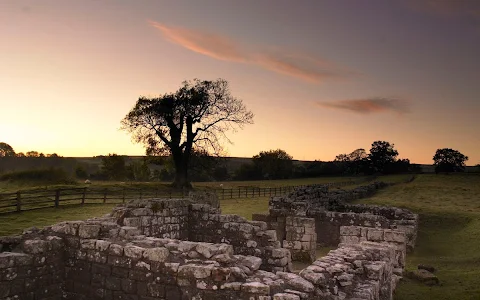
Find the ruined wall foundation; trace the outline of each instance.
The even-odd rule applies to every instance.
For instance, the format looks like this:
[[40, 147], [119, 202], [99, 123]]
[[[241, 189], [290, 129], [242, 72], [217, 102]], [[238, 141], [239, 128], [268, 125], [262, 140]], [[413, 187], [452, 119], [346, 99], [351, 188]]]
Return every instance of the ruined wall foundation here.
[[[15, 299], [109, 299], [153, 300], [158, 299], [254, 299], [262, 300], [339, 299], [390, 300], [404, 268], [407, 248], [414, 245], [417, 218], [403, 210], [341, 205], [328, 201], [320, 201], [340, 210], [334, 213], [311, 204], [311, 200], [290, 198], [286, 201], [272, 198], [269, 215], [257, 215], [255, 222], [239, 216], [221, 214], [217, 202], [174, 199], [156, 199], [135, 201], [115, 208], [110, 215], [85, 221], [64, 222], [39, 230], [30, 230], [21, 235], [0, 238], [0, 300]], [[318, 220], [321, 212], [332, 219], [335, 225], [327, 228], [339, 231], [328, 238], [329, 243], [338, 243], [338, 248], [317, 259], [315, 253], [317, 243], [327, 239], [319, 228], [325, 225], [327, 218]], [[306, 261], [312, 263], [298, 273], [292, 273], [292, 260]], [[366, 218], [353, 216], [363, 214], [377, 216], [379, 221], [368, 223]], [[325, 195], [325, 189], [310, 194]], [[351, 223], [354, 217], [365, 221]], [[339, 215], [342, 221], [335, 222]]]

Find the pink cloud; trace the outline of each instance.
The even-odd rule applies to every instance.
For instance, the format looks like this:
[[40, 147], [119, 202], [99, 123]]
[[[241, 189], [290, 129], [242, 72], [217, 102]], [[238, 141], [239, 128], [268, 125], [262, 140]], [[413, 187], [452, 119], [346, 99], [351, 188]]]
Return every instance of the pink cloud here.
[[296, 55], [279, 52], [274, 53], [263, 51], [255, 51], [247, 50], [238, 43], [225, 36], [177, 27], [167, 26], [158, 22], [150, 21], [151, 25], [160, 31], [167, 40], [191, 51], [205, 55], [219, 60], [250, 64], [281, 74], [298, 78], [307, 82], [318, 83], [328, 80], [348, 77], [347, 72], [332, 64], [322, 59], [300, 55]]
[[321, 107], [333, 109], [344, 110], [356, 113], [365, 114], [391, 112], [402, 114], [409, 112], [409, 103], [405, 100], [385, 98], [366, 98], [364, 99], [352, 99], [336, 101], [326, 102], [315, 102], [316, 105]]

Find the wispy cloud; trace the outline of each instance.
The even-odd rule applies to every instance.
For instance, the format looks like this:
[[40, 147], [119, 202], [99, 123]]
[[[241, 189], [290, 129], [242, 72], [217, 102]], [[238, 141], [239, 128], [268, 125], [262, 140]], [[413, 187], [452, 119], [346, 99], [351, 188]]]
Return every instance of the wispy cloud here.
[[274, 52], [250, 50], [229, 38], [224, 36], [185, 28], [168, 26], [154, 21], [149, 21], [150, 24], [161, 32], [166, 39], [173, 43], [195, 52], [220, 60], [251, 64], [277, 73], [295, 77], [308, 82], [319, 83], [327, 80], [342, 79], [355, 74], [322, 59], [300, 55], [296, 55], [279, 51]]
[[399, 114], [404, 114], [409, 112], [409, 104], [407, 101], [393, 98], [365, 98], [363, 99], [351, 99], [335, 101], [325, 102], [321, 102], [319, 101], [315, 102], [316, 105], [325, 108], [335, 109], [348, 111], [360, 114], [382, 113], [387, 112], [393, 112]]

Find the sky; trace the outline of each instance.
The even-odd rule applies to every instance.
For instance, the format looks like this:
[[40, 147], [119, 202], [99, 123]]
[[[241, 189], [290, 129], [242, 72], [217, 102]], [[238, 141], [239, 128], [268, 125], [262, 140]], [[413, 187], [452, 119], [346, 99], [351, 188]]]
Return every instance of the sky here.
[[369, 150], [373, 141], [384, 140], [394, 144], [401, 158], [408, 158], [415, 163], [430, 164], [437, 148], [453, 148], [470, 157], [467, 165], [480, 164], [480, 1], [474, 0], [300, 0], [296, 1], [278, 0], [164, 0], [1, 0], [0, 5], [0, 142], [7, 142], [18, 152], [35, 151], [77, 157], [109, 154], [144, 155], [143, 145], [133, 143], [127, 132], [120, 130], [120, 122], [141, 96], [153, 96], [176, 91], [184, 80], [194, 79], [211, 80], [222, 78], [229, 82], [232, 94], [243, 101], [255, 115], [254, 123], [228, 135], [233, 143], [224, 145], [228, 156], [250, 157], [264, 150], [282, 149], [298, 160], [333, 160], [339, 153], [349, 153], [358, 148]]

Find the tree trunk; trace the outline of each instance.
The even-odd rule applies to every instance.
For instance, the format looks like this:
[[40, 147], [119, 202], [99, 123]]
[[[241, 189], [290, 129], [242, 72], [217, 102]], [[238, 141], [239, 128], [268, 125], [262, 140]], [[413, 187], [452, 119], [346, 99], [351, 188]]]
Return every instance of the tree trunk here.
[[173, 184], [172, 182], [172, 186], [179, 189], [186, 188], [191, 188], [191, 185], [188, 179], [188, 168], [185, 162], [185, 158], [183, 154], [175, 154], [177, 155], [173, 155], [173, 157], [175, 165], [175, 178]]

